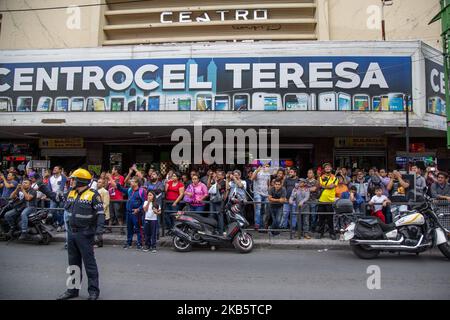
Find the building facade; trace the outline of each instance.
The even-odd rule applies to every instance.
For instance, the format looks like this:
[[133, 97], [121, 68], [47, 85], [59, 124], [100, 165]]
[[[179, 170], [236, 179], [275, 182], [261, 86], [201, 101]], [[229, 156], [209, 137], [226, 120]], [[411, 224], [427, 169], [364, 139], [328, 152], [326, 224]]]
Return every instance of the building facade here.
[[[45, 159], [68, 168], [86, 163], [106, 169], [115, 164], [126, 167], [135, 162], [169, 164], [171, 151], [176, 142], [171, 140], [173, 130], [180, 127], [195, 132], [195, 124], [224, 131], [235, 128], [278, 129], [280, 137], [280, 156], [283, 165], [297, 164], [303, 171], [324, 161], [333, 161], [336, 166], [403, 168], [407, 157], [429, 164], [436, 161], [439, 168], [448, 170], [450, 157], [445, 144], [446, 129], [442, 58], [439, 25], [426, 25], [439, 9], [439, 1], [418, 1], [394, 0], [392, 6], [381, 7], [381, 1], [341, 0], [280, 1], [275, 4], [268, 1], [234, 1], [232, 6], [220, 1], [131, 1], [85, 1], [81, 7], [63, 8], [71, 1], [43, 1], [38, 4], [42, 10], [28, 7], [29, 2], [5, 0], [0, 5], [2, 15], [0, 37], [0, 138], [3, 165], [34, 159]], [[409, 116], [410, 153], [406, 153], [406, 108]], [[381, 41], [380, 20], [386, 20], [386, 41]]]

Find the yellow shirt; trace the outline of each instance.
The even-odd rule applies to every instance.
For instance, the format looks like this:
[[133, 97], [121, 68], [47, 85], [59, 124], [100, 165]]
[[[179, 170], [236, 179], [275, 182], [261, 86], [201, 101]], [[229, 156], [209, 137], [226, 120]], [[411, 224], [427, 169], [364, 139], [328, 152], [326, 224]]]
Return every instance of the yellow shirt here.
[[102, 188], [96, 191], [100, 194], [104, 206], [105, 220], [109, 220], [110, 218], [109, 206], [110, 200], [109, 192], [104, 188]]
[[322, 193], [319, 199], [319, 202], [333, 202], [335, 201], [336, 193], [336, 188], [328, 189], [323, 188], [334, 183], [335, 187], [338, 183], [338, 179], [335, 176], [331, 174], [328, 178], [327, 180], [326, 177], [328, 176], [322, 175], [319, 179], [319, 181], [320, 185], [323, 189]]

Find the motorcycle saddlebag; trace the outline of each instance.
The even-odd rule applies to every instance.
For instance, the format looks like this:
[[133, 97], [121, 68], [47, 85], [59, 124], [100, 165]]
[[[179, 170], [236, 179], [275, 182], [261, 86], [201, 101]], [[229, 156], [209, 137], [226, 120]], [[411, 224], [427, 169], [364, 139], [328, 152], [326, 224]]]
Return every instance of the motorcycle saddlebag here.
[[359, 219], [356, 224], [354, 234], [355, 232], [355, 237], [356, 239], [367, 240], [379, 240], [383, 239], [383, 232], [378, 222], [378, 219], [368, 217], [363, 219]]

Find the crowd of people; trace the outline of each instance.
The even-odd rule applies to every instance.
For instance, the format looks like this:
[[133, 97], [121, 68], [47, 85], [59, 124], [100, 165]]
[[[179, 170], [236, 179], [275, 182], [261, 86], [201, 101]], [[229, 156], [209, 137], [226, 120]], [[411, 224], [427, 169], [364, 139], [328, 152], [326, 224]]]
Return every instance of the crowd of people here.
[[[388, 224], [392, 221], [392, 208], [397, 204], [405, 204], [410, 198], [411, 190], [414, 197], [427, 192], [432, 198], [450, 201], [450, 186], [447, 173], [432, 167], [425, 168], [418, 164], [413, 166], [408, 174], [394, 170], [389, 172], [383, 168], [358, 169], [340, 168], [333, 169], [331, 163], [325, 163], [317, 168], [308, 170], [306, 176], [299, 177], [297, 168], [274, 169], [267, 164], [249, 169], [243, 173], [239, 170], [228, 171], [218, 168], [201, 171], [193, 168], [188, 174], [181, 174], [172, 168], [163, 174], [152, 167], [147, 171], [139, 170], [134, 164], [124, 176], [118, 166], [94, 176], [89, 186], [98, 192], [102, 200], [105, 214], [105, 228], [99, 233], [110, 232], [113, 225], [120, 226], [123, 234], [126, 225], [127, 238], [124, 248], [131, 248], [135, 233], [137, 238], [136, 245], [138, 249], [155, 252], [160, 226], [170, 229], [174, 223], [174, 213], [180, 210], [194, 211], [218, 221], [216, 233], [223, 234], [227, 223], [223, 206], [232, 195], [246, 201], [243, 214], [256, 231], [270, 232], [275, 236], [283, 229], [297, 230], [302, 238], [309, 239], [315, 234], [319, 239], [328, 231], [331, 239], [335, 239], [339, 223], [334, 214], [333, 203], [338, 199], [351, 199], [356, 213], [375, 215]], [[23, 199], [25, 203], [21, 212], [23, 221], [37, 206], [47, 206], [54, 209], [63, 208], [63, 201], [46, 200], [46, 195], [38, 190], [38, 181], [47, 185], [48, 189], [62, 198], [70, 191], [70, 173], [59, 166], [55, 166], [51, 172], [47, 170], [42, 174], [28, 167], [22, 173], [13, 167], [0, 174], [0, 191], [2, 203], [13, 196]], [[55, 210], [53, 222], [58, 231], [65, 231], [64, 210]]]

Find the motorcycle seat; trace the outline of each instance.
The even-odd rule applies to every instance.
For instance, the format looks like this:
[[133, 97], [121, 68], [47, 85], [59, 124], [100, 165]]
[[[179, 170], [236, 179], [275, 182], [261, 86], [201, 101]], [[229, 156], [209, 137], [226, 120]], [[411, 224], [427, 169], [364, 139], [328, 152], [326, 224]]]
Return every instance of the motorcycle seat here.
[[217, 222], [215, 219], [204, 217], [199, 214], [193, 213], [186, 213], [186, 215], [191, 216], [191, 217], [196, 219], [203, 223], [207, 224], [214, 227], [217, 227]]

